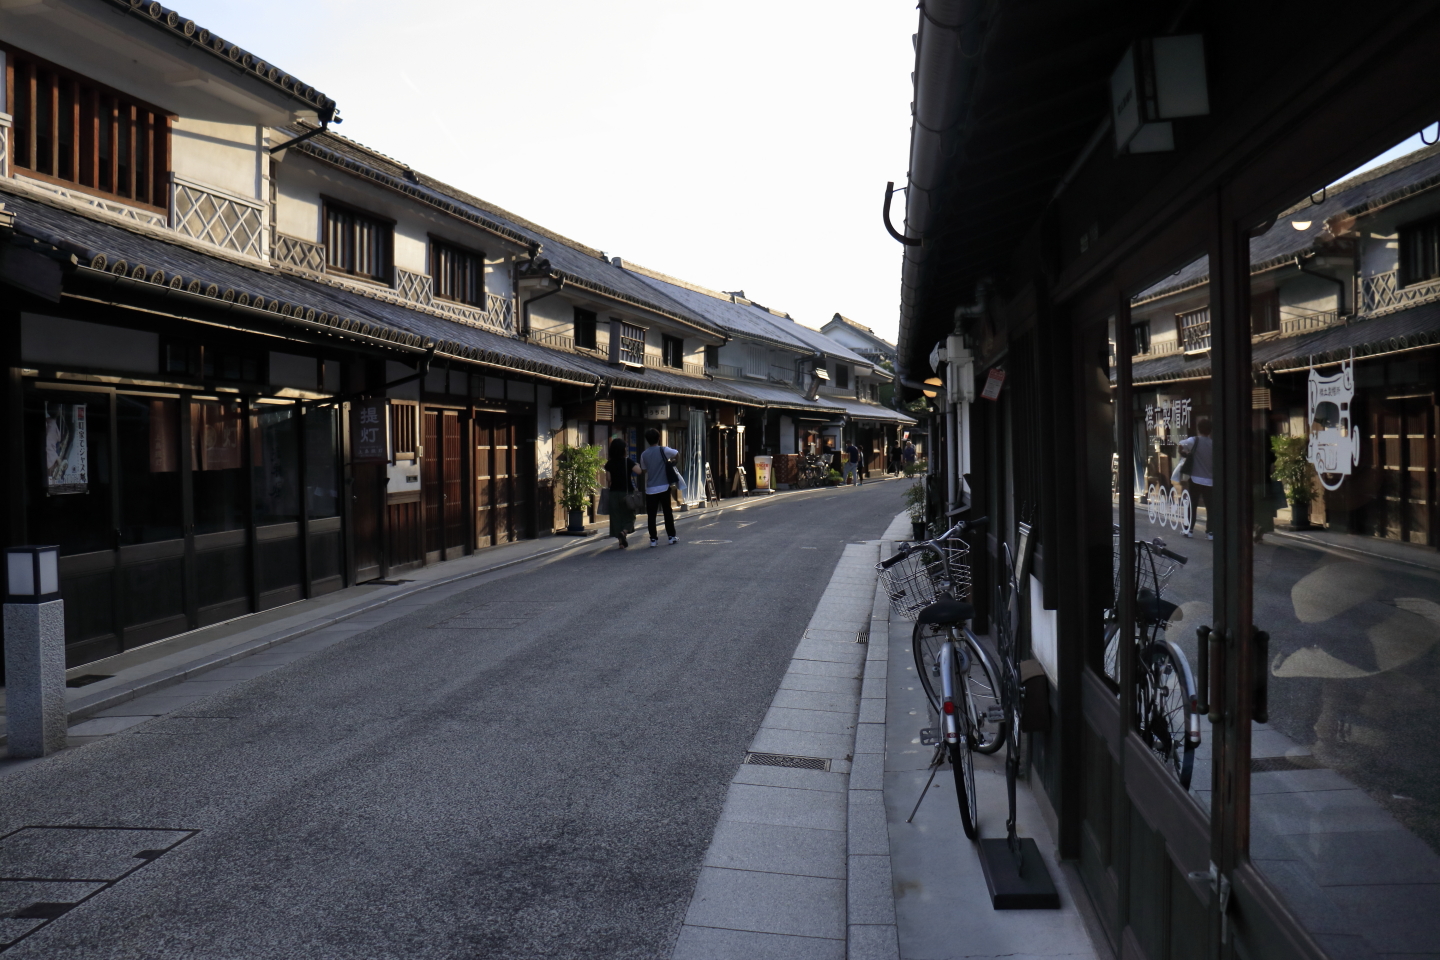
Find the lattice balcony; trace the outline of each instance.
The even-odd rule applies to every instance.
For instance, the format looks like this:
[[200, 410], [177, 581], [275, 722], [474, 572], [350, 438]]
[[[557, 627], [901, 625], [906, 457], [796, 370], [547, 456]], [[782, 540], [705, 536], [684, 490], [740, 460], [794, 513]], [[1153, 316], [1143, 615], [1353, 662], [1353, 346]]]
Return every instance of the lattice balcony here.
[[251, 257], [260, 258], [264, 256], [265, 206], [257, 201], [228, 195], [211, 188], [175, 177], [173, 181], [170, 207], [172, 227], [176, 232]]
[[703, 365], [685, 362], [682, 368], [678, 368], [665, 364], [662, 356], [655, 354], [645, 353], [644, 358], [644, 367], [674, 372], [681, 369], [687, 375], [696, 376], [704, 376], [704, 370]]
[[1176, 316], [1177, 318], [1184, 352], [1189, 353], [1207, 350], [1211, 348], [1211, 327], [1210, 310], [1208, 306]]
[[1360, 312], [1371, 315], [1379, 315], [1393, 312], [1416, 305], [1440, 300], [1440, 280], [1430, 280], [1403, 287], [1399, 285], [1398, 270], [1360, 279]]
[[1280, 333], [1284, 335], [1295, 334], [1329, 327], [1337, 325], [1342, 321], [1337, 311], [1329, 311], [1297, 317], [1282, 317], [1280, 321]]

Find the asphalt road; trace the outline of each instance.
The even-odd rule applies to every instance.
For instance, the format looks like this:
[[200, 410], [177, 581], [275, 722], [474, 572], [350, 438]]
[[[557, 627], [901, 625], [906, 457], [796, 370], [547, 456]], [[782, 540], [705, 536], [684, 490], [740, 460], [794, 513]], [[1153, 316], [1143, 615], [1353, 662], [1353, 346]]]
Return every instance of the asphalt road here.
[[[0, 837], [23, 827], [64, 825], [198, 831], [192, 835], [29, 831], [0, 844], [0, 876], [55, 876], [55, 858], [74, 860], [69, 877], [103, 879], [120, 869], [88, 843], [135, 846], [169, 851], [6, 951], [5, 960], [36, 957], [249, 960], [264, 958], [668, 957], [733, 772], [755, 732], [846, 542], [878, 538], [901, 507], [902, 483], [880, 483], [861, 488], [814, 491], [738, 512], [729, 509], [681, 526], [680, 546], [586, 549], [548, 563], [519, 567], [174, 713], [0, 778]], [[40, 866], [21, 865], [21, 839]]]

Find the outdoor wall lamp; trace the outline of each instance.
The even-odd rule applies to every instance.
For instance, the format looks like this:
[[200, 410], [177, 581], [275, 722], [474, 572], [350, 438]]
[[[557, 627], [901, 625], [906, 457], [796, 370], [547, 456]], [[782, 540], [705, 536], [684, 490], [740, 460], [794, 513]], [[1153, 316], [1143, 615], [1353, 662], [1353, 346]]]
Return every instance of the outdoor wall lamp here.
[[58, 546], [22, 546], [6, 548], [6, 588], [5, 603], [39, 604], [60, 599], [60, 591], [58, 569]]

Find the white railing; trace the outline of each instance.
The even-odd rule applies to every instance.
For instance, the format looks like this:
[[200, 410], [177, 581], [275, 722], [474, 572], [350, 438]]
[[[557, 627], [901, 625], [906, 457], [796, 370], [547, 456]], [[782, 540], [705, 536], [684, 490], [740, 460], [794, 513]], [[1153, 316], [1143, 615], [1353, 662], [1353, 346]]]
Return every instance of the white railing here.
[[743, 379], [745, 375], [744, 370], [738, 366], [722, 363], [711, 368], [715, 375], [725, 378], [732, 379]]
[[703, 365], [683, 362], [682, 367], [678, 368], [665, 363], [663, 357], [657, 354], [646, 353], [644, 357], [644, 365], [648, 368], [671, 371], [682, 370], [685, 374], [693, 376], [703, 376], [704, 370]]
[[1182, 344], [1177, 340], [1163, 340], [1161, 341], [1152, 341], [1145, 350], [1135, 354], [1132, 360], [1145, 360], [1180, 352]]
[[1280, 334], [1292, 334], [1331, 327], [1340, 323], [1339, 312], [1331, 311], [1296, 317], [1282, 317], [1280, 321]]
[[1360, 279], [1359, 312], [1367, 314], [1383, 314], [1416, 305], [1440, 300], [1440, 280], [1429, 280], [1403, 287], [1399, 286], [1398, 269], [1386, 273]]
[[1211, 345], [1211, 329], [1210, 310], [1208, 306], [1178, 315], [1182, 346], [1186, 353], [1208, 350]]
[[788, 384], [793, 382], [795, 374], [793, 366], [785, 366], [772, 364], [770, 368], [770, 379]]

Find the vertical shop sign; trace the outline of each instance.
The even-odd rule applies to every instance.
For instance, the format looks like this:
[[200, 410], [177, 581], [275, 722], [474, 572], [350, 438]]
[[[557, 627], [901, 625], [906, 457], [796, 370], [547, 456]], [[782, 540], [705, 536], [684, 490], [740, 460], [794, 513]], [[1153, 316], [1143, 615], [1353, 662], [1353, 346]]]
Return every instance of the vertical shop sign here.
[[45, 402], [44, 451], [47, 495], [88, 493], [88, 446], [86, 404], [66, 404]]
[[351, 462], [355, 464], [389, 463], [391, 459], [391, 448], [389, 401], [385, 399], [371, 399], [356, 403], [352, 408]]
[[1318, 474], [1321, 483], [1327, 490], [1336, 491], [1360, 460], [1360, 447], [1352, 421], [1352, 403], [1354, 392], [1353, 359], [1342, 362], [1340, 371], [1331, 377], [1321, 377], [1313, 367], [1309, 373], [1308, 392], [1308, 411], [1309, 435], [1307, 458]]

